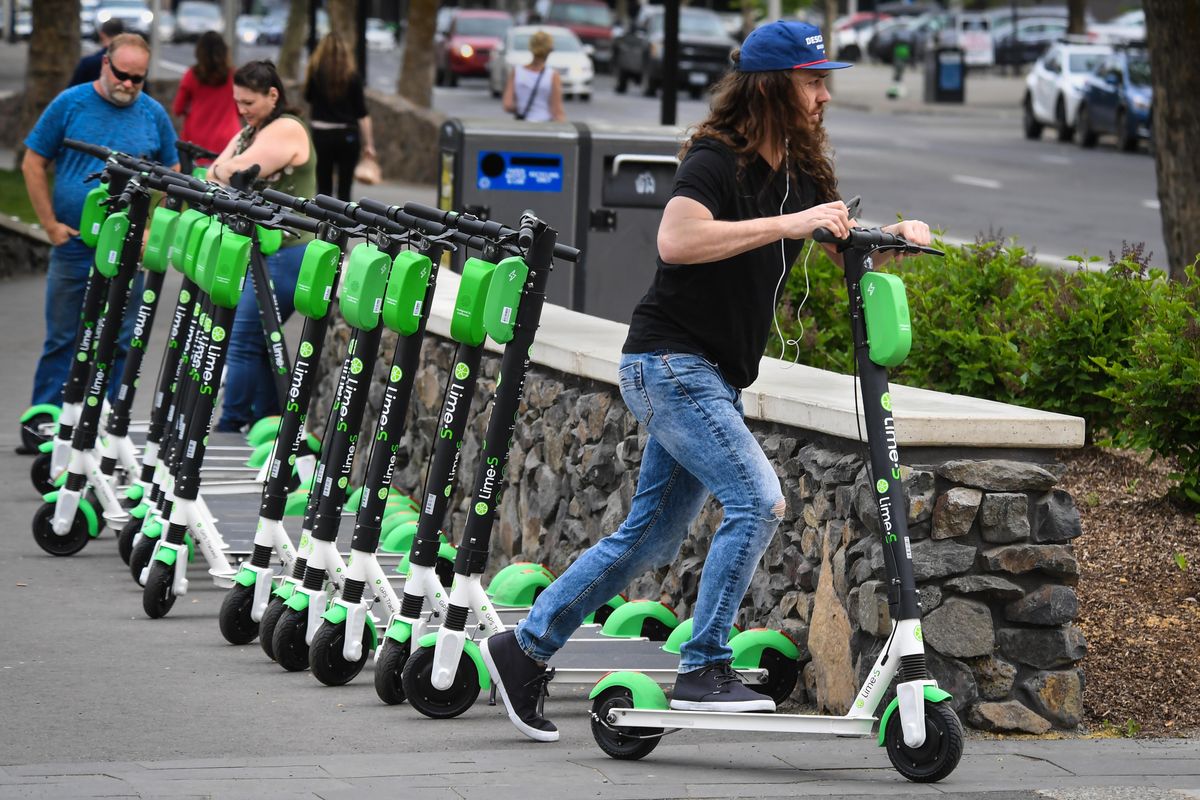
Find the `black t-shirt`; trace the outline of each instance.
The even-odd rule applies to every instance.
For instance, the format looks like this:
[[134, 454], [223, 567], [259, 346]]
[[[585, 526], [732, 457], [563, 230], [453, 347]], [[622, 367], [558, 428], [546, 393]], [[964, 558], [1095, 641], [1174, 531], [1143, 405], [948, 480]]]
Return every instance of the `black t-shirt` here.
[[330, 96], [321, 80], [316, 76], [306, 84], [304, 95], [311, 108], [311, 118], [316, 121], [341, 124], [347, 126], [356, 126], [358, 121], [368, 115], [365, 99], [362, 78], [355, 72], [349, 80], [343, 93], [338, 96]]
[[[803, 240], [784, 240], [782, 251], [779, 240], [724, 260], [688, 265], [668, 264], [659, 257], [652, 285], [635, 308], [623, 352], [636, 353], [669, 350], [701, 354], [718, 365], [728, 383], [739, 389], [750, 385], [758, 375], [758, 365], [767, 344], [777, 300], [776, 287], [782, 292], [781, 275], [788, 271], [801, 251]], [[779, 215], [786, 191], [785, 213], [798, 212], [816, 204], [816, 184], [806, 175], [792, 180], [789, 191], [783, 171], [772, 180], [768, 163], [757, 155], [739, 175], [737, 154], [719, 141], [701, 138], [690, 147], [677, 172], [672, 196], [684, 196], [703, 204], [718, 221], [738, 221]]]

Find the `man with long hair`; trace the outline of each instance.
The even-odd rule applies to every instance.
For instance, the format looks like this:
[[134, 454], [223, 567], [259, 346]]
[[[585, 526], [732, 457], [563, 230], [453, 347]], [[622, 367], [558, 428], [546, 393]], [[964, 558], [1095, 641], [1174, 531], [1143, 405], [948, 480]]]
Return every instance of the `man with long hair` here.
[[[68, 138], [95, 144], [178, 168], [175, 132], [162, 105], [143, 93], [150, 57], [149, 46], [141, 36], [127, 32], [114, 37], [101, 60], [100, 75], [95, 81], [66, 89], [51, 102], [25, 140], [22, 170], [30, 200], [52, 246], [47, 277], [45, 314], [46, 336], [34, 378], [32, 403], [61, 403], [62, 391], [69, 369], [89, 272], [96, 253], [78, 237], [84, 198], [99, 182], [96, 176], [104, 164], [97, 158], [62, 146]], [[132, 314], [126, 314], [111, 374], [120, 376], [134, 321]], [[109, 386], [110, 397], [114, 396], [120, 382], [114, 379]], [[52, 164], [55, 175], [53, 190], [48, 177]], [[130, 303], [140, 294], [140, 289], [131, 293]]]
[[[694, 607], [692, 638], [682, 645], [671, 708], [696, 711], [775, 711], [775, 701], [743, 684], [732, 669], [727, 636], [758, 563], [784, 515], [785, 503], [776, 472], [744, 421], [740, 392], [754, 381], [769, 337], [779, 292], [804, 243], [818, 227], [844, 238], [853, 224], [838, 194], [823, 124], [830, 70], [852, 66], [827, 60], [820, 30], [806, 23], [778, 21], [759, 28], [732, 54], [733, 70], [714, 87], [710, 113], [689, 138], [659, 227], [657, 268], [649, 290], [635, 308], [619, 367], [619, 385], [624, 402], [649, 433], [629, 514], [617, 531], [591, 547], [540, 595], [527, 617], [515, 629], [483, 640], [482, 654], [516, 728], [537, 741], [557, 741], [559, 731], [540, 711], [539, 700], [550, 676], [545, 664], [583, 620], [645, 571], [672, 563], [691, 525], [711, 493], [723, 507], [724, 518], [712, 537]], [[921, 245], [930, 242], [926, 224], [911, 220], [887, 228]]]

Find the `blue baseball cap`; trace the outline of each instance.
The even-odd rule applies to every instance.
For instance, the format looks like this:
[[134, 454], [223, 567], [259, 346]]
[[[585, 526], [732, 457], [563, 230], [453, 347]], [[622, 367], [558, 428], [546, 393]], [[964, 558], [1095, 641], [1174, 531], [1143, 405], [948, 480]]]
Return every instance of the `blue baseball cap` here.
[[851, 63], [829, 61], [826, 56], [823, 36], [817, 27], [803, 22], [777, 20], [756, 29], [747, 37], [741, 46], [738, 70], [742, 72], [759, 72], [798, 69], [830, 70], [851, 67]]

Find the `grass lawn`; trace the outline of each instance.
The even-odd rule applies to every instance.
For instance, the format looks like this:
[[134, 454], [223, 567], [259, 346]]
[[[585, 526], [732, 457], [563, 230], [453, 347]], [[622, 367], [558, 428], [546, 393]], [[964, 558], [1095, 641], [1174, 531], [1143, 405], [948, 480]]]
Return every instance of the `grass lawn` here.
[[0, 214], [7, 216], [15, 216], [28, 223], [37, 223], [37, 218], [29, 201], [22, 174], [18, 170], [0, 169]]

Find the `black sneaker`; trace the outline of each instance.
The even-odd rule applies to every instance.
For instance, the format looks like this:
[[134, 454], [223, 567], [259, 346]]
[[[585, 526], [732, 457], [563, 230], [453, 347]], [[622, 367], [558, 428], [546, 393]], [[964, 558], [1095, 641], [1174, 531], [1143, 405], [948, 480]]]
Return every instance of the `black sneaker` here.
[[678, 675], [670, 703], [670, 709], [690, 711], [759, 712], [774, 712], [777, 706], [772, 699], [753, 690], [744, 684], [729, 662], [722, 662]]
[[543, 700], [546, 694], [546, 686], [555, 673], [528, 656], [519, 646], [513, 631], [506, 631], [486, 638], [481, 642], [481, 652], [490, 674], [498, 689], [510, 719], [519, 730], [531, 739], [543, 742], [553, 742], [559, 739], [558, 728], [543, 716]]

